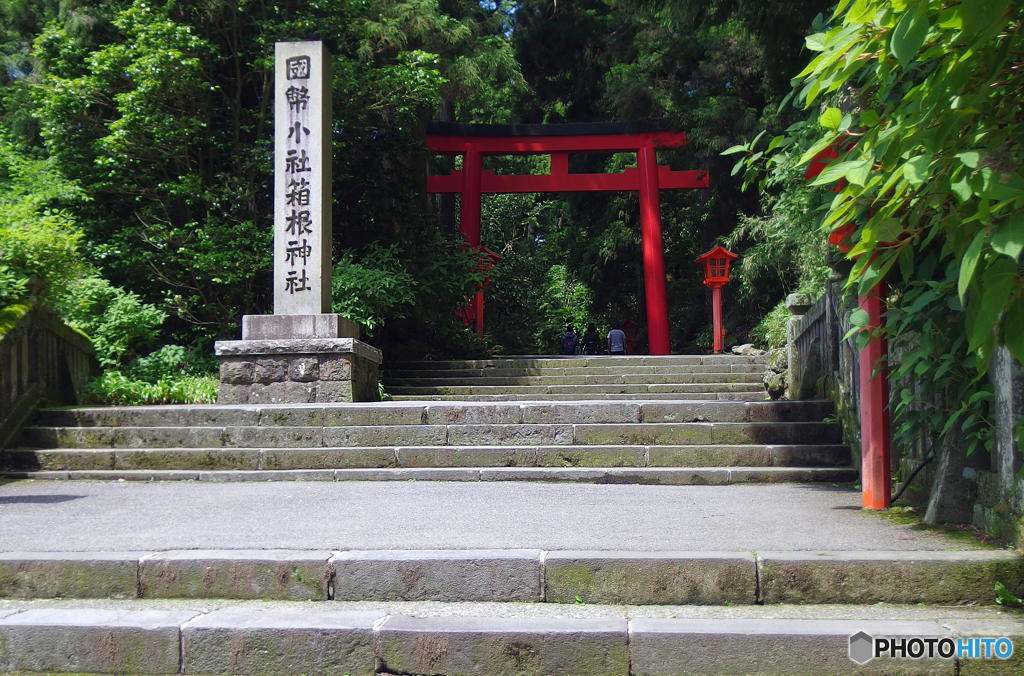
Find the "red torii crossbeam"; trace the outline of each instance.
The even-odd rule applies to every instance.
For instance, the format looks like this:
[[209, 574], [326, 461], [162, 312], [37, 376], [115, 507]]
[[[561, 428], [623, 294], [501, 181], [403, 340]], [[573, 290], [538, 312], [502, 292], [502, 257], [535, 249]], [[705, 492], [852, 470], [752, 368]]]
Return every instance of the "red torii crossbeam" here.
[[[480, 247], [481, 194], [598, 191], [639, 191], [649, 353], [655, 355], [670, 355], [670, 347], [659, 195], [659, 189], [707, 188], [710, 180], [706, 171], [677, 171], [657, 164], [656, 149], [660, 147], [678, 147], [687, 144], [686, 136], [681, 132], [655, 130], [652, 125], [617, 123], [549, 125], [471, 125], [433, 122], [428, 130], [427, 147], [436, 154], [463, 155], [463, 168], [445, 175], [427, 176], [427, 191], [431, 193], [456, 193], [461, 195], [460, 230], [468, 245]], [[578, 174], [569, 172], [569, 154], [586, 152], [615, 153], [636, 152], [638, 166], [617, 174]], [[550, 173], [545, 175], [497, 175], [482, 168], [484, 155], [545, 154], [550, 156]], [[474, 297], [474, 321], [478, 335], [483, 333], [483, 290]]]

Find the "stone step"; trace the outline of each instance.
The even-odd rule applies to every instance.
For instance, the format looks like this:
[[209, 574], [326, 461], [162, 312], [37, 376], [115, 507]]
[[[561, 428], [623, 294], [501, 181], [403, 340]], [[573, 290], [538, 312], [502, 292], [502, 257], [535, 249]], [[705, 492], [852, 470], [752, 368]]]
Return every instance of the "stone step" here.
[[383, 369], [481, 369], [504, 368], [574, 368], [605, 367], [631, 368], [638, 366], [678, 366], [753, 364], [763, 365], [768, 363], [768, 355], [752, 356], [726, 355], [617, 356], [605, 355], [587, 356], [583, 355], [563, 356], [551, 355], [535, 356], [525, 355], [488, 359], [421, 361], [389, 361], [382, 364]]
[[689, 401], [717, 400], [722, 401], [763, 401], [769, 399], [764, 389], [749, 392], [693, 393], [617, 393], [595, 392], [579, 394], [481, 394], [477, 395], [467, 394], [445, 395], [433, 394], [421, 395], [389, 394], [389, 400], [397, 402], [430, 401], [458, 401], [489, 402], [512, 401], [617, 401], [656, 400]]
[[302, 425], [298, 426], [153, 427], [25, 427], [21, 437], [23, 447], [38, 448], [316, 448], [400, 446], [627, 445], [821, 444], [841, 444], [840, 429], [835, 423], [815, 422], [721, 422], [565, 423], [359, 425], [331, 426]]
[[522, 423], [589, 422], [593, 423], [706, 421], [713, 422], [821, 421], [834, 410], [829, 401], [802, 401], [726, 402], [693, 400], [668, 403], [662, 401], [627, 403], [610, 403], [598, 402], [555, 404], [503, 404], [499, 403], [421, 404], [380, 402], [355, 404], [237, 405], [83, 407], [42, 410], [33, 424], [39, 427], [138, 427], [315, 426], [444, 424], [461, 422], [484, 423]]
[[481, 395], [524, 394], [528, 395], [567, 394], [577, 398], [584, 398], [593, 394], [647, 394], [700, 393], [704, 399], [711, 393], [734, 392], [740, 393], [758, 392], [763, 396], [763, 387], [760, 391], [753, 383], [715, 383], [673, 383], [581, 385], [450, 385], [440, 386], [387, 385], [385, 388], [388, 393], [394, 395]]
[[530, 375], [494, 377], [490, 376], [468, 377], [416, 377], [387, 379], [383, 382], [386, 388], [396, 388], [404, 386], [434, 387], [441, 386], [532, 386], [585, 385], [660, 384], [734, 383], [761, 384], [761, 373], [687, 373], [686, 374], [594, 375]]
[[846, 467], [635, 467], [504, 467], [416, 467], [295, 469], [219, 470], [148, 469], [80, 470], [11, 470], [0, 473], [2, 479], [113, 481], [144, 481], [258, 482], [279, 481], [378, 481], [382, 482], [423, 481], [458, 482], [536, 482], [686, 486], [791, 483], [824, 483], [837, 484], [855, 482], [859, 476], [857, 469]]
[[632, 365], [628, 367], [602, 366], [574, 367], [541, 367], [452, 369], [386, 369], [382, 372], [386, 378], [473, 377], [487, 376], [496, 377], [534, 375], [564, 376], [633, 375], [658, 375], [704, 373], [764, 373], [765, 365], [744, 363], [742, 364], [721, 364], [653, 366]]
[[812, 604], [913, 603], [960, 604], [993, 602], [995, 582], [1006, 584], [1012, 593], [1024, 594], [1024, 557], [1006, 550], [932, 551], [802, 551], [704, 552], [592, 550], [581, 551], [505, 550], [186, 550], [141, 552], [0, 552], [0, 598], [136, 598], [261, 599], [331, 601], [468, 601], [650, 605]]
[[848, 447], [839, 445], [762, 445], [647, 446], [643, 445], [609, 446], [560, 445], [556, 446], [411, 446], [312, 448], [153, 448], [98, 449], [91, 448], [13, 449], [0, 453], [0, 466], [15, 470], [280, 470], [303, 469], [455, 467], [806, 467], [814, 466], [849, 467], [851, 460]]
[[[992, 673], [1021, 673], [1024, 621], [990, 607], [970, 609], [897, 606], [707, 608], [700, 606], [639, 607], [629, 606], [543, 606], [512, 602], [500, 611], [486, 603], [423, 603], [419, 602], [303, 604], [276, 601], [202, 602], [119, 601], [97, 606], [84, 601], [13, 602], [0, 612], [0, 669], [13, 672], [340, 674], [359, 676], [410, 674], [617, 676], [646, 676], [688, 673], [806, 673], [811, 665], [816, 673], [855, 674], [868, 670], [889, 673], [956, 674], [978, 669]], [[966, 640], [1004, 635], [1019, 648], [1009, 660], [931, 657], [923, 659], [873, 658], [874, 637]], [[855, 656], [867, 662], [864, 666], [849, 659], [853, 645]], [[867, 635], [851, 645], [851, 637], [863, 632]]]

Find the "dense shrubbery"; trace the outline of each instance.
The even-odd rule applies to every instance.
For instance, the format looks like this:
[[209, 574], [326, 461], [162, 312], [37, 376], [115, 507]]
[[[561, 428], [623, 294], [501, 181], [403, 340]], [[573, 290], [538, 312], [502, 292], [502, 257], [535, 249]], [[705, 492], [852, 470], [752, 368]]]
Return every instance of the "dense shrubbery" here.
[[85, 403], [120, 405], [173, 404], [188, 403], [215, 403], [219, 382], [215, 376], [186, 376], [162, 377], [153, 382], [134, 379], [119, 371], [107, 371], [88, 385], [85, 395]]

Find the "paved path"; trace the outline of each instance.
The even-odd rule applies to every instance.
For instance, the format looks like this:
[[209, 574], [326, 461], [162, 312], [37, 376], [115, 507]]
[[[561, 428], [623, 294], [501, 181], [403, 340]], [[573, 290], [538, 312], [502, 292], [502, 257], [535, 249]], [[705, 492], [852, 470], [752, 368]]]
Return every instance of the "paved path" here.
[[525, 483], [489, 484], [434, 482], [324, 482], [222, 483], [42, 482], [18, 481], [0, 485], [0, 551], [117, 551], [179, 549], [295, 548], [300, 549], [567, 549], [719, 551], [780, 550], [932, 550], [969, 548], [968, 544], [896, 524], [859, 510], [859, 492], [812, 485], [706, 486], [578, 485]]

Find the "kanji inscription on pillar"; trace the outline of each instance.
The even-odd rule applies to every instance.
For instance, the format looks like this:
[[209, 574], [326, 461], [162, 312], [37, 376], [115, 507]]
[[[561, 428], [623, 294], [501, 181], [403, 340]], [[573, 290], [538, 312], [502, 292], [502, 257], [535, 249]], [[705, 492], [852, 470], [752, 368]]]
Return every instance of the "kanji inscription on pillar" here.
[[275, 48], [274, 288], [274, 315], [329, 313], [331, 304], [331, 126], [330, 57], [322, 42], [277, 42]]

